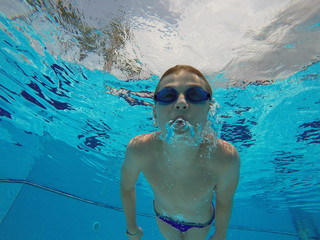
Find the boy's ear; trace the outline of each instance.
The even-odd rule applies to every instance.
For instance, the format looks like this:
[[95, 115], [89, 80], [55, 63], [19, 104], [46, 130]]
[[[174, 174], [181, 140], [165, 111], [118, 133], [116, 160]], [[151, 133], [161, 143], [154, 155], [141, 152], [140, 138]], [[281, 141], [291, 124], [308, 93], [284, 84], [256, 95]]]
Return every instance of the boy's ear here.
[[155, 109], [155, 107], [153, 107], [153, 114], [154, 122], [154, 126], [158, 125], [157, 124], [157, 115]]
[[155, 120], [157, 117], [155, 109], [155, 107], [153, 107], [153, 116]]

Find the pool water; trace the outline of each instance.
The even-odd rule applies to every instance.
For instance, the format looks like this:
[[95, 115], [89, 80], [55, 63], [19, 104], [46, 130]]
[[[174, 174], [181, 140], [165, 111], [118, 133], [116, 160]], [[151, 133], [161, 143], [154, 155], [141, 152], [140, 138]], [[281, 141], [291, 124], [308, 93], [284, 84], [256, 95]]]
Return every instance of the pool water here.
[[[164, 56], [160, 49], [152, 59], [150, 49], [144, 50], [144, 42], [139, 41], [143, 25], [140, 17], [141, 29], [132, 27], [136, 40], [125, 30], [128, 38], [110, 38], [104, 52], [91, 41], [79, 37], [74, 29], [82, 29], [68, 18], [76, 7], [64, 5], [56, 13], [47, 6], [57, 6], [49, 0], [46, 5], [40, 1], [19, 1], [15, 3], [4, 1], [0, 15], [1, 48], [0, 53], [0, 240], [37, 239], [125, 239], [125, 224], [119, 192], [120, 170], [126, 146], [130, 139], [139, 134], [155, 131], [152, 112], [152, 94], [163, 70], [174, 65], [169, 59], [167, 64], [160, 58]], [[270, 65], [265, 72], [259, 69], [254, 70], [247, 66], [258, 62], [239, 60], [224, 68], [217, 63], [213, 68], [202, 66], [213, 89], [213, 96], [220, 106], [215, 116], [219, 124], [218, 136], [231, 143], [238, 149], [242, 161], [240, 182], [234, 200], [234, 207], [227, 239], [295, 240], [320, 239], [320, 84], [319, 37], [319, 8], [315, 8], [307, 20], [298, 24], [294, 29], [303, 33], [292, 43], [285, 45], [284, 51], [298, 49], [305, 54], [293, 64], [281, 53], [272, 64], [277, 64], [280, 59], [279, 68]], [[152, 203], [153, 194], [144, 177], [140, 176], [137, 185], [137, 219], [145, 234], [144, 239], [162, 239], [155, 221]], [[166, 34], [176, 40], [180, 37], [171, 29], [175, 24], [165, 26], [153, 26], [152, 32], [158, 36], [164, 28]], [[158, 17], [155, 21], [162, 22], [180, 13], [172, 10], [167, 19]], [[79, 9], [85, 9], [85, 1], [73, 1]], [[111, 23], [126, 29], [120, 20], [112, 19]], [[302, 58], [309, 58], [305, 65], [297, 65]], [[91, 38], [94, 33], [103, 35], [102, 30], [90, 32]], [[111, 27], [105, 36], [116, 33]], [[132, 51], [141, 58], [131, 58]], [[131, 20], [137, 20], [129, 10]], [[178, 45], [168, 45], [171, 51]], [[248, 79], [241, 76], [247, 70]], [[138, 48], [132, 49], [132, 43], [137, 44]], [[118, 50], [111, 53], [112, 46]], [[84, 20], [71, 15], [78, 21]], [[155, 70], [158, 62], [160, 70]], [[141, 9], [144, 2], [139, 1]], [[122, 40], [129, 41], [126, 46]], [[315, 48], [310, 52], [311, 45]], [[278, 71], [276, 76], [271, 75]]]

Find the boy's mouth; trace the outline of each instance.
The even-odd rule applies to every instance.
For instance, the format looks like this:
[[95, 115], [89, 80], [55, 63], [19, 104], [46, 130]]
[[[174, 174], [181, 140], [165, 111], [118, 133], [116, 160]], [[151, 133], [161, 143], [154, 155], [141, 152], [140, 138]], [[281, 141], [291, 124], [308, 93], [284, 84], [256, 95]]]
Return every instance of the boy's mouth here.
[[187, 130], [190, 126], [190, 123], [182, 117], [180, 116], [178, 116], [175, 120], [171, 120], [171, 127], [176, 131], [182, 132], [187, 131]]
[[181, 117], [178, 117], [174, 122], [173, 124], [181, 125], [186, 123], [186, 120]]

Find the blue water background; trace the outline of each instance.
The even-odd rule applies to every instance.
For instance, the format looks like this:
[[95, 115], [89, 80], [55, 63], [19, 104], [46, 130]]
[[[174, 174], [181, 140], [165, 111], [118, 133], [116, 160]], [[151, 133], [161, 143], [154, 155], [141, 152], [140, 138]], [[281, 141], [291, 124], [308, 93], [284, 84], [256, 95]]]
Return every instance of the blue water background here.
[[[102, 71], [93, 71], [75, 63], [64, 61], [51, 55], [46, 49], [41, 38], [26, 25], [20, 25], [1, 15], [0, 90], [0, 197], [1, 213], [0, 239], [6, 240], [29, 239], [120, 239], [124, 239], [125, 224], [119, 194], [120, 167], [122, 163], [126, 145], [133, 136], [156, 130], [153, 126], [151, 100], [148, 94], [154, 90], [159, 76], [136, 80], [123, 80]], [[239, 150], [242, 162], [240, 183], [234, 200], [234, 210], [227, 239], [319, 239], [320, 186], [320, 136], [320, 92], [319, 75], [320, 63], [315, 61], [286, 79], [272, 80], [265, 85], [260, 83], [250, 84], [244, 87], [214, 88], [214, 97], [221, 106], [217, 116], [221, 123], [220, 137], [232, 143]], [[156, 225], [152, 208], [152, 193], [142, 175], [137, 185], [137, 200], [138, 221], [145, 231], [145, 239], [162, 239]], [[43, 51], [43, 55], [36, 51], [25, 34], [37, 40]], [[146, 93], [146, 97], [138, 97], [139, 93]], [[118, 94], [110, 93], [107, 89], [113, 89]], [[218, 80], [213, 77], [210, 82]]]

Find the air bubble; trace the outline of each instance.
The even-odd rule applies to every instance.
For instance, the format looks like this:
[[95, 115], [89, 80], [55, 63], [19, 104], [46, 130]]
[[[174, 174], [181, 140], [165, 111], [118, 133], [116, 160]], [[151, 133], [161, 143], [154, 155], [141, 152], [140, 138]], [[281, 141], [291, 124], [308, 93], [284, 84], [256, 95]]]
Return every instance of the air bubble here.
[[98, 232], [100, 229], [100, 224], [101, 226], [100, 222], [97, 221], [93, 223], [92, 228], [94, 232]]

